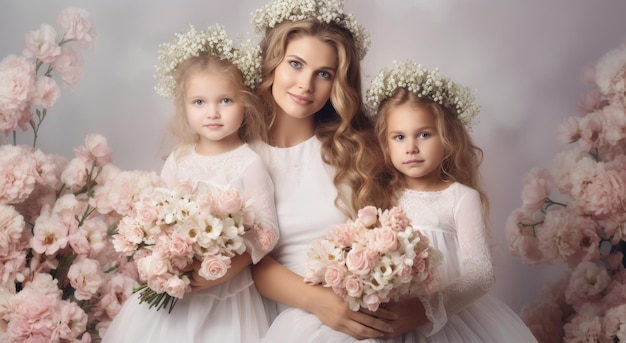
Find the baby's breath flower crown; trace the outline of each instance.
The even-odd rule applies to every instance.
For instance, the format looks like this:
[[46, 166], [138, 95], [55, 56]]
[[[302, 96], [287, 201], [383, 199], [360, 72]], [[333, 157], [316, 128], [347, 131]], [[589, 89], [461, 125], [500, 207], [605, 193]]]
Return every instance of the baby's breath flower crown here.
[[155, 89], [158, 94], [166, 98], [173, 98], [176, 87], [176, 83], [174, 79], [174, 73], [179, 63], [191, 57], [198, 56], [202, 53], [206, 52], [222, 60], [231, 62], [242, 72], [247, 86], [254, 90], [261, 80], [261, 57], [259, 45], [246, 44], [236, 49], [228, 37], [224, 28], [217, 23], [203, 31], [197, 31], [192, 25], [186, 33], [176, 33], [173, 42], [160, 44], [158, 57], [159, 63], [156, 67], [155, 78], [159, 81]]
[[476, 104], [473, 89], [453, 83], [449, 78], [439, 75], [439, 69], [429, 70], [412, 61], [394, 62], [391, 68], [383, 69], [373, 80], [370, 87], [366, 92], [365, 101], [374, 114], [382, 102], [391, 96], [396, 89], [401, 87], [423, 98], [428, 98], [449, 109], [456, 110], [460, 121], [470, 130], [473, 120], [480, 110], [480, 106]]
[[358, 24], [353, 15], [344, 13], [344, 5], [346, 0], [272, 0], [264, 6], [253, 13], [252, 22], [257, 32], [264, 33], [267, 28], [272, 28], [285, 21], [294, 21], [312, 19], [327, 23], [335, 23], [350, 31], [354, 39], [360, 59], [364, 58], [371, 44], [371, 39], [369, 34], [362, 25]]

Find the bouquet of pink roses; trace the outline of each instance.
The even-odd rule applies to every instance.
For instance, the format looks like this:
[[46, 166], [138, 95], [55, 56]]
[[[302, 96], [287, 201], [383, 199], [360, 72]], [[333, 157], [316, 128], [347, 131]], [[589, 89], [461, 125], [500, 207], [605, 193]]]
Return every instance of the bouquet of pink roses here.
[[331, 289], [349, 303], [351, 309], [356, 311], [361, 307], [365, 307], [372, 311], [376, 311], [382, 303], [398, 299], [404, 295], [415, 295], [428, 293], [434, 288], [438, 279], [437, 268], [441, 261], [441, 253], [430, 246], [428, 238], [412, 227], [410, 222], [400, 207], [396, 207], [383, 211], [372, 206], [367, 206], [359, 211], [356, 219], [333, 227], [329, 233], [310, 244], [308, 252], [308, 267], [305, 277], [305, 282], [322, 285]]
[[[246, 251], [244, 236], [248, 229], [263, 230], [254, 221], [254, 216], [242, 194], [235, 189], [230, 187], [224, 189], [204, 183], [182, 183], [173, 188], [168, 188], [164, 186], [150, 187], [139, 193], [130, 214], [122, 217], [117, 228], [119, 232], [112, 238], [115, 249], [124, 255], [133, 257], [136, 262], [140, 279], [144, 284], [135, 291], [141, 291], [140, 299], [158, 310], [169, 305], [170, 312], [178, 299], [183, 297], [186, 292], [191, 290], [189, 275], [195, 261], [201, 263], [198, 272], [200, 276], [208, 280], [214, 280], [224, 276], [230, 266], [231, 258]], [[273, 239], [268, 239], [263, 241], [270, 243]]]

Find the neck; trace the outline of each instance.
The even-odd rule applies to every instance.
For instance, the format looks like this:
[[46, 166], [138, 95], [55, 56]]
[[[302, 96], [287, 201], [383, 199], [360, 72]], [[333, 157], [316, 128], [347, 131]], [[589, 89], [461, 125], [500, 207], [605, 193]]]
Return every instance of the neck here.
[[296, 118], [283, 114], [278, 114], [276, 119], [269, 133], [270, 138], [269, 140], [271, 145], [282, 148], [294, 146], [312, 137], [315, 133], [315, 117], [311, 116], [304, 118]]
[[213, 141], [200, 138], [195, 145], [195, 150], [197, 154], [208, 156], [216, 155], [230, 151], [235, 149], [239, 147], [245, 143], [236, 135], [233, 137], [228, 137], [218, 141]]

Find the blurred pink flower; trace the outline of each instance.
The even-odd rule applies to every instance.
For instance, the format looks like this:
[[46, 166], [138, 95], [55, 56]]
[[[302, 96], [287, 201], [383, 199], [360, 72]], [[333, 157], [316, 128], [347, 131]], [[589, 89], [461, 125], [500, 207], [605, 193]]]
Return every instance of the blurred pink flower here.
[[72, 40], [82, 46], [90, 46], [94, 44], [95, 40], [95, 28], [89, 18], [89, 13], [83, 9], [71, 7], [68, 7], [60, 12], [57, 18], [57, 23], [65, 32], [64, 38], [67, 40]]
[[33, 57], [44, 63], [51, 63], [62, 52], [56, 40], [57, 38], [57, 33], [53, 26], [46, 24], [42, 24], [38, 30], [31, 31], [27, 32], [25, 36], [26, 38], [25, 47], [22, 54], [26, 57]]
[[15, 126], [10, 127], [10, 123], [17, 124], [19, 117], [15, 119], [15, 114], [21, 113], [21, 111], [27, 108], [35, 88], [35, 65], [26, 58], [21, 56], [9, 55], [0, 62], [0, 112], [5, 116], [13, 116], [15, 120], [7, 120], [11, 117], [5, 117], [0, 123], [0, 128], [4, 131], [12, 130]]
[[72, 88], [77, 84], [82, 73], [83, 60], [81, 55], [71, 47], [65, 45], [61, 47], [61, 54], [51, 63], [51, 67], [58, 73], [62, 80], [65, 87]]
[[35, 86], [35, 91], [33, 95], [33, 105], [37, 107], [49, 108], [53, 106], [59, 98], [60, 94], [60, 89], [55, 80], [49, 77], [38, 77]]

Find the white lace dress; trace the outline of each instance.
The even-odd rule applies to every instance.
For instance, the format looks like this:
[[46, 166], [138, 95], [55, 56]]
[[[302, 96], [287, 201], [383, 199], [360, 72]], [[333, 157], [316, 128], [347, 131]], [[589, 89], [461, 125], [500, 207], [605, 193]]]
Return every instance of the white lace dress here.
[[[158, 311], [144, 303], [139, 304], [138, 293], [128, 299], [107, 330], [103, 339], [104, 343], [177, 342], [258, 342], [268, 328], [270, 320], [266, 314], [261, 296], [254, 286], [249, 267], [243, 270], [230, 280], [207, 290], [189, 292], [177, 302], [171, 314], [165, 308]], [[278, 235], [276, 212], [273, 199], [273, 186], [268, 173], [258, 155], [245, 144], [233, 150], [216, 156], [205, 156], [197, 154], [191, 146], [187, 155], [177, 162], [170, 154], [160, 173], [169, 186], [181, 180], [203, 181], [220, 186], [231, 185], [252, 199], [256, 215], [264, 227], [274, 229]], [[246, 235], [245, 239], [247, 250], [256, 264], [268, 251], [262, 250], [255, 237]]]
[[[366, 340], [361, 342], [537, 342], [517, 315], [503, 303], [485, 293], [492, 282], [492, 265], [484, 233], [480, 233], [481, 227], [470, 228], [458, 235], [455, 229], [457, 221], [463, 230], [473, 221], [480, 219], [480, 206], [476, 192], [459, 184], [454, 184], [444, 191], [431, 193], [407, 191], [402, 198], [401, 204], [431, 239], [435, 247], [441, 250], [446, 258], [440, 272], [445, 286], [442, 293], [425, 300], [435, 324], [390, 340]], [[321, 143], [313, 137], [299, 145], [288, 148], [276, 148], [263, 144], [252, 146], [263, 158], [274, 182], [276, 203], [281, 237], [277, 246], [271, 254], [276, 260], [294, 272], [303, 275], [306, 269], [306, 254], [308, 243], [329, 231], [332, 225], [342, 223], [347, 219], [333, 204], [336, 192], [332, 182], [333, 170], [322, 162], [320, 155]], [[262, 341], [267, 343], [316, 342], [324, 343], [357, 342], [354, 338], [334, 330], [325, 325], [314, 315], [299, 309], [278, 304], [279, 313]]]

